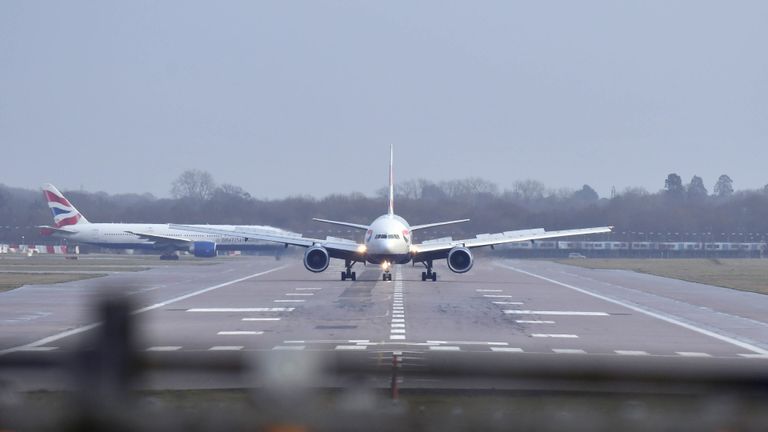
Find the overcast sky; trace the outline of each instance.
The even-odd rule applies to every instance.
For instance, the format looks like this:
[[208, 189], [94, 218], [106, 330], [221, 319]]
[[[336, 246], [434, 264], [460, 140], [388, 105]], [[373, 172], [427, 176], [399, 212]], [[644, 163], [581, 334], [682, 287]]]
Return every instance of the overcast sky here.
[[729, 173], [737, 189], [763, 187], [768, 181], [768, 3], [764, 1], [500, 1], [370, 2], [290, 1], [196, 2], [174, 1], [2, 1], [0, 7], [0, 183], [31, 188], [50, 181], [64, 189], [81, 188], [111, 192], [148, 192], [167, 197], [172, 180], [188, 167], [208, 170], [218, 182], [237, 184], [259, 197], [359, 191], [370, 195], [387, 183], [388, 145], [395, 144], [395, 179], [425, 178], [433, 181], [480, 176], [509, 189], [516, 180], [534, 178], [551, 187], [576, 187], [589, 183], [603, 196], [632, 185], [658, 191], [668, 173], [677, 171], [687, 183], [693, 174], [701, 175], [710, 191], [719, 174]]

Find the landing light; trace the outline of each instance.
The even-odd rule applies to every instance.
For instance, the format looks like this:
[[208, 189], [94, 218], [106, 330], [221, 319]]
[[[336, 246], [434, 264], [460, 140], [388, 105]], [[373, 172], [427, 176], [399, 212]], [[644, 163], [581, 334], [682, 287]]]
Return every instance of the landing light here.
[[386, 261], [385, 261], [380, 265], [382, 265], [382, 269], [386, 271], [387, 270], [391, 267], [390, 263]]
[[360, 245], [357, 250], [359, 252], [357, 253], [364, 254], [367, 250], [367, 249], [366, 245]]

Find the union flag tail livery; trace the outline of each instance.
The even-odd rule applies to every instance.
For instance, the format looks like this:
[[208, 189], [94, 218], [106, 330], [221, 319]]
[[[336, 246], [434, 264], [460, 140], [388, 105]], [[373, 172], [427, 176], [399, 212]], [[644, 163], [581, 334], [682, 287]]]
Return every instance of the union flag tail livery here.
[[89, 223], [87, 219], [59, 192], [57, 188], [51, 184], [44, 184], [42, 188], [44, 196], [53, 215], [55, 228], [61, 228], [66, 226]]

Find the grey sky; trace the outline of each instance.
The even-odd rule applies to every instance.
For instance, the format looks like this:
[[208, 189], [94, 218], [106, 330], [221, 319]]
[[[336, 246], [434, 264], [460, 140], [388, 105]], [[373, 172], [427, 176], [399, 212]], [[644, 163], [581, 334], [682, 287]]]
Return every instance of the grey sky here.
[[730, 173], [737, 189], [763, 187], [768, 178], [768, 1], [621, 1], [365, 2], [276, 1], [272, 2], [10, 1], [0, 2], [0, 183], [31, 188], [49, 180], [62, 188], [167, 194], [172, 180], [187, 167], [209, 170], [219, 182], [238, 184], [259, 197], [358, 191], [369, 194], [385, 185], [389, 143], [395, 144], [396, 179], [426, 178], [435, 181], [479, 175], [508, 188], [518, 179], [535, 178], [552, 187], [579, 187], [586, 182], [606, 196], [612, 186], [660, 189], [667, 173], [677, 171], [686, 183], [694, 173], [703, 177], [710, 192], [718, 174]]

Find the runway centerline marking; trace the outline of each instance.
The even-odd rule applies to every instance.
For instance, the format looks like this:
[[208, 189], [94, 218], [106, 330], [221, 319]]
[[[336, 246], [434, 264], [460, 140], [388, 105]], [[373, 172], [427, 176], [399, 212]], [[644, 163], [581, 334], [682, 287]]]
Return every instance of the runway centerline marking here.
[[686, 357], [711, 357], [711, 355], [707, 353], [697, 352], [676, 352], [678, 355]]
[[547, 320], [516, 320], [517, 323], [537, 324], [555, 324], [555, 321]]
[[260, 335], [264, 333], [263, 331], [220, 331], [216, 334], [221, 335]]
[[[289, 265], [284, 265], [219, 284], [195, 291], [191, 293], [180, 296], [133, 311], [131, 314], [136, 315], [156, 309], [202, 294], [250, 279], [278, 271], [289, 267]], [[62, 332], [22, 345], [5, 349], [0, 351], [0, 356], [6, 355], [27, 348], [43, 346], [51, 342], [56, 341], [74, 335], [88, 331], [101, 325], [103, 322], [96, 322]]]
[[278, 307], [274, 308], [268, 307], [257, 307], [255, 308], [194, 308], [185, 310], [188, 312], [236, 312], [234, 313], [243, 312], [292, 312], [296, 308], [288, 308]]
[[719, 340], [759, 354], [768, 355], [768, 350], [756, 346], [731, 337], [720, 334], [679, 320], [659, 313], [648, 310], [636, 305], [628, 303], [599, 294], [543, 276], [520, 269], [504, 264], [496, 264], [502, 267], [564, 287], [611, 303], [616, 304], [646, 315], [687, 329]]
[[273, 318], [267, 318], [249, 317], [245, 317], [247, 318], [242, 318], [242, 321], [278, 321], [282, 319], [277, 317]]
[[576, 311], [564, 311], [542, 310], [504, 310], [503, 312], [506, 314], [535, 315], [551, 315], [574, 316], [609, 316], [609, 314], [605, 312], [598, 312]]
[[209, 351], [237, 351], [241, 350], [245, 347], [243, 346], [214, 346], [210, 348], [209, 347]]

